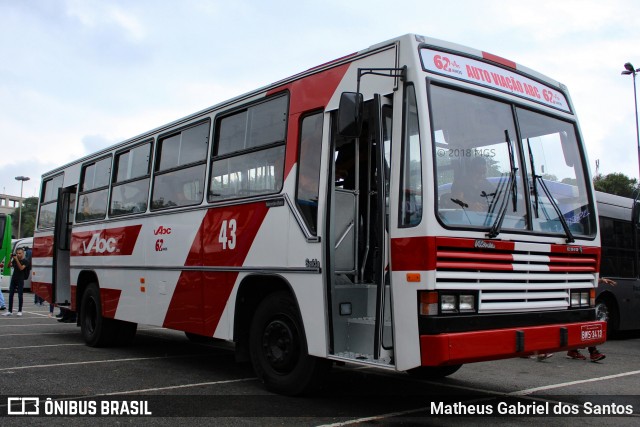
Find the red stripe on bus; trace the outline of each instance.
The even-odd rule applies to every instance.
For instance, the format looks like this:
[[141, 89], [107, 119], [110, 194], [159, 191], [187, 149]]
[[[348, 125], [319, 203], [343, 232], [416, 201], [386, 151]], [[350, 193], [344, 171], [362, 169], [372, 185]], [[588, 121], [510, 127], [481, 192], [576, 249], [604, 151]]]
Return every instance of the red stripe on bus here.
[[49, 303], [52, 303], [52, 286], [50, 283], [36, 282], [31, 282], [31, 288], [32, 292], [42, 298]]
[[137, 225], [73, 233], [71, 241], [71, 256], [118, 256], [131, 255], [137, 241], [142, 225]]
[[344, 64], [276, 88], [268, 92], [267, 96], [286, 90], [290, 91], [290, 103], [287, 136], [287, 144], [284, 175], [285, 180], [298, 158], [298, 147], [299, 123], [300, 114], [308, 111], [324, 109], [334, 94], [339, 84], [349, 67], [349, 64]]
[[600, 255], [600, 247], [584, 246], [561, 245], [555, 244], [551, 244], [551, 253], [565, 254], [569, 254], [577, 256], [586, 255]]
[[[185, 264], [189, 266], [237, 267], [242, 266], [268, 211], [265, 201], [247, 204], [208, 210], [196, 235]], [[182, 272], [175, 289], [163, 323], [163, 327], [187, 331], [211, 337], [216, 329], [239, 273], [235, 272]], [[223, 224], [227, 226], [225, 233], [227, 240], [235, 236], [234, 248], [226, 247], [219, 241]], [[232, 219], [235, 223], [235, 230], [232, 230]]]
[[393, 271], [427, 271], [436, 269], [436, 237], [414, 237], [412, 238], [396, 238], [391, 240], [391, 265]]
[[514, 261], [514, 258], [512, 254], [496, 254], [488, 253], [468, 252], [446, 251], [438, 251], [438, 259], [448, 258], [461, 259], [474, 260], [497, 261]]
[[53, 235], [49, 235], [51, 236], [34, 237], [33, 242], [32, 254], [32, 258], [40, 258], [53, 257]]
[[571, 260], [576, 263], [581, 262], [576, 260], [586, 259], [590, 259], [594, 264], [594, 268], [588, 271], [598, 272], [600, 271], [601, 253], [601, 247], [585, 246], [567, 245], [551, 244], [551, 253], [554, 254], [562, 255], [566, 258], [565, 263], [573, 262]]
[[438, 248], [450, 247], [459, 248], [472, 248], [478, 250], [488, 249], [492, 250], [515, 251], [515, 243], [511, 242], [485, 239], [453, 238], [447, 237], [437, 237], [436, 242]]
[[512, 264], [485, 263], [477, 262], [444, 262], [438, 261], [436, 265], [438, 269], [446, 269], [479, 270], [502, 271], [513, 271], [514, 269]]
[[587, 272], [589, 273], [596, 272], [596, 268], [594, 264], [594, 266], [570, 266], [564, 265], [566, 266], [549, 265], [549, 271], [554, 272]]
[[122, 291], [119, 289], [111, 289], [100, 287], [100, 294], [102, 314], [104, 318], [114, 318]]
[[594, 257], [583, 257], [585, 258], [568, 257], [550, 256], [549, 259], [551, 263], [555, 263], [578, 264], [595, 264], [598, 258]]

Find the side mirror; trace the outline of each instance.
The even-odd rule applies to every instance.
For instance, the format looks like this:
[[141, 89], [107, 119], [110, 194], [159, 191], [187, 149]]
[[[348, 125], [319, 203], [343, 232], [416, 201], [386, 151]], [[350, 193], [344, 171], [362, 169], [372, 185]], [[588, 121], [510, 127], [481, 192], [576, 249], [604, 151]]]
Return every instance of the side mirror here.
[[338, 133], [340, 136], [354, 138], [358, 137], [361, 133], [363, 109], [363, 97], [361, 93], [349, 92], [343, 92], [340, 99], [338, 115]]

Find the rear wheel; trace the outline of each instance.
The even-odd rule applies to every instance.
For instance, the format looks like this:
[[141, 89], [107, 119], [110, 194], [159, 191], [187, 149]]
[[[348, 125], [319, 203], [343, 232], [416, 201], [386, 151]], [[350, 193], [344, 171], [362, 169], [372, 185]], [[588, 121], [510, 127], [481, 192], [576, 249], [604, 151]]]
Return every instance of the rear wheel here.
[[110, 345], [114, 340], [116, 331], [112, 319], [105, 319], [102, 315], [99, 289], [97, 284], [91, 283], [86, 289], [82, 297], [82, 303], [80, 313], [80, 322], [82, 335], [87, 345], [94, 347], [101, 347]]
[[299, 395], [313, 390], [320, 386], [322, 377], [330, 365], [328, 361], [311, 356], [307, 353], [307, 345], [303, 325], [295, 303], [289, 294], [285, 292], [279, 292], [268, 296], [260, 303], [251, 323], [249, 343], [251, 360], [256, 374], [270, 391], [288, 395]]
[[406, 372], [413, 377], [419, 379], [436, 379], [446, 377], [456, 372], [463, 366], [459, 364], [455, 365], [436, 367], [424, 366], [412, 369]]

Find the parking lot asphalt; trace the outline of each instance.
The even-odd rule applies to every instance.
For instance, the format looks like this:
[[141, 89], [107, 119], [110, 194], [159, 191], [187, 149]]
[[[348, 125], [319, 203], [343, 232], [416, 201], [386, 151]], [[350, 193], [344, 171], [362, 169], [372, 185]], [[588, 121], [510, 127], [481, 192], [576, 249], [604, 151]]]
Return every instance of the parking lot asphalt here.
[[[180, 332], [140, 324], [134, 344], [127, 347], [95, 348], [84, 345], [78, 326], [48, 318], [48, 306], [34, 306], [32, 294], [25, 294], [24, 316], [0, 317], [0, 414], [8, 415], [9, 398], [38, 397], [40, 416], [29, 416], [28, 425], [51, 425], [64, 420], [65, 425], [107, 425], [120, 424], [170, 425], [187, 420], [190, 425], [336, 425], [539, 425], [540, 421], [552, 425], [637, 425], [640, 416], [640, 334], [626, 334], [599, 347], [608, 357], [600, 363], [567, 359], [563, 353], [540, 362], [532, 359], [512, 359], [467, 365], [445, 380], [418, 381], [405, 374], [358, 366], [334, 366], [324, 389], [312, 396], [293, 398], [269, 394], [256, 378], [249, 364], [235, 363], [232, 344], [224, 342], [192, 343]], [[3, 425], [25, 425], [25, 415], [10, 415], [3, 420]], [[108, 412], [101, 414], [101, 406], [106, 400]], [[96, 414], [81, 413], [91, 410], [92, 404]], [[603, 414], [594, 411], [624, 412]]]

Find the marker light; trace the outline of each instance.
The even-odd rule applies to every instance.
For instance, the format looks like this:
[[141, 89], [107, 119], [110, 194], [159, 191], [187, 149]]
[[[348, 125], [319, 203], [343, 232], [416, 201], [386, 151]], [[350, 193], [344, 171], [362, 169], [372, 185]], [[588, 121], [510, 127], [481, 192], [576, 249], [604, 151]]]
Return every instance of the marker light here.
[[434, 291], [423, 291], [419, 293], [419, 315], [438, 315], [438, 293]]

